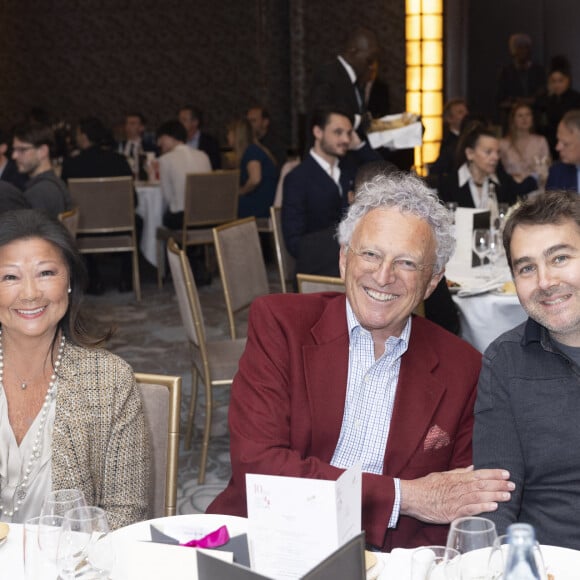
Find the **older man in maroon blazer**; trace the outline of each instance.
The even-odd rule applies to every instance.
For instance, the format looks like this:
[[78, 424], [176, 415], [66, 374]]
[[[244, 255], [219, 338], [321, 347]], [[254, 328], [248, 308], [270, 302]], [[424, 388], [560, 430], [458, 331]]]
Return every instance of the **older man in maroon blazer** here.
[[472, 470], [471, 463], [473, 408], [482, 357], [470, 345], [412, 312], [436, 287], [455, 245], [447, 212], [419, 179], [404, 175], [377, 177], [363, 186], [339, 227], [340, 267], [347, 294], [273, 295], [256, 300], [251, 308], [247, 346], [232, 388], [230, 414], [232, 477], [226, 490], [210, 505], [208, 512], [246, 515], [245, 474], [256, 473], [334, 480], [349, 466], [361, 462], [363, 473], [362, 520], [367, 542], [380, 550], [444, 543], [448, 524], [453, 518], [496, 509], [499, 502], [508, 500], [513, 486], [503, 469]]

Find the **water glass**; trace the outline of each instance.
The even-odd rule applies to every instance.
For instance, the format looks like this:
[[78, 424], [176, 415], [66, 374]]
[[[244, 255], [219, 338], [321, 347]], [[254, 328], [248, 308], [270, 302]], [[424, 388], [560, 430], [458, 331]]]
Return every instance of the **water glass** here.
[[428, 546], [415, 549], [412, 555], [411, 572], [411, 580], [460, 580], [460, 555], [457, 550], [443, 546]]
[[64, 516], [66, 512], [74, 508], [86, 506], [84, 494], [81, 490], [75, 489], [65, 489], [59, 490], [51, 491], [44, 500], [41, 510], [41, 515], [51, 515]]
[[86, 506], [72, 509], [65, 514], [61, 535], [58, 547], [57, 560], [58, 569], [62, 580], [71, 580], [75, 578], [92, 579], [104, 579], [108, 578], [113, 567], [114, 561], [114, 553], [105, 511], [98, 507]]
[[23, 525], [23, 552], [24, 572], [26, 580], [34, 580], [41, 579], [53, 580], [58, 577], [58, 571], [56, 563], [56, 558], [62, 523], [63, 518], [58, 516], [42, 516], [29, 519]]
[[489, 245], [489, 250], [487, 255], [490, 263], [490, 270], [489, 274], [490, 278], [494, 277], [496, 273], [496, 264], [498, 260], [499, 260], [503, 253], [503, 244], [501, 232], [497, 230], [490, 230]]
[[486, 580], [490, 553], [497, 536], [495, 525], [490, 519], [479, 517], [463, 517], [453, 521], [450, 527], [447, 540], [447, 546], [456, 549], [461, 555], [461, 580]]

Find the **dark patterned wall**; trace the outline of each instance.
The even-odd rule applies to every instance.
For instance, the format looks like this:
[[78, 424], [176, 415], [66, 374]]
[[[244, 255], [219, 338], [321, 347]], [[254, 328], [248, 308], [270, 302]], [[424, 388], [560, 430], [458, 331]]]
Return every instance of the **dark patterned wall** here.
[[[292, 126], [296, 116], [291, 112], [302, 109], [301, 97], [307, 93], [313, 68], [335, 54], [352, 24], [370, 24], [379, 34], [383, 52], [381, 73], [391, 86], [393, 109], [402, 110], [404, 103], [404, 1], [329, 2], [320, 0], [245, 0], [220, 2], [131, 0], [0, 0], [0, 127], [11, 127], [31, 106], [42, 106], [55, 118], [73, 121], [88, 114], [100, 116], [110, 125], [120, 122], [125, 111], [137, 109], [147, 115], [151, 128], [175, 114], [180, 104], [192, 101], [206, 112], [206, 128], [224, 142], [224, 126], [231, 117], [242, 114], [250, 103], [259, 100], [270, 106], [277, 134], [289, 143], [293, 139]], [[303, 55], [297, 67], [295, 53]]]

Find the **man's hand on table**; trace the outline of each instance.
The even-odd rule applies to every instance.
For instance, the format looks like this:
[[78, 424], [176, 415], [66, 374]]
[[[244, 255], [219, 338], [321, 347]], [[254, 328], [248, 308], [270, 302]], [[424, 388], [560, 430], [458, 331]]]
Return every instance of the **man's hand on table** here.
[[413, 480], [401, 480], [401, 515], [407, 515], [428, 523], [443, 524], [448, 523], [458, 517], [471, 516], [484, 512], [496, 511], [498, 502], [508, 501], [515, 486], [509, 479], [509, 472], [502, 469], [487, 469], [475, 470], [471, 467], [444, 472], [435, 473]]

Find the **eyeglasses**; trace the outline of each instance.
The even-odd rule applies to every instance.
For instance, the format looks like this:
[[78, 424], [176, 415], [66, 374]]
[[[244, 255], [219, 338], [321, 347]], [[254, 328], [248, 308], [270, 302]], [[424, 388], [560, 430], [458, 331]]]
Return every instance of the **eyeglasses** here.
[[[363, 261], [365, 262], [365, 266], [370, 272], [375, 272], [382, 268], [386, 258], [383, 254], [375, 250], [362, 248], [363, 249], [355, 249], [349, 246], [349, 250]], [[412, 260], [407, 258], [398, 258], [391, 261], [391, 270], [398, 271], [407, 272], [411, 273], [424, 270], [435, 265], [436, 264], [418, 264]]]
[[36, 147], [32, 145], [28, 145], [30, 146], [17, 146], [12, 148], [13, 153], [21, 154], [27, 151], [32, 149], [36, 149]]

